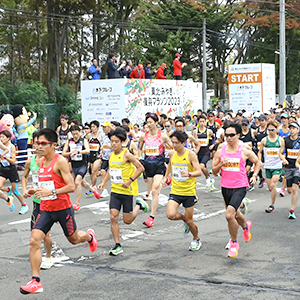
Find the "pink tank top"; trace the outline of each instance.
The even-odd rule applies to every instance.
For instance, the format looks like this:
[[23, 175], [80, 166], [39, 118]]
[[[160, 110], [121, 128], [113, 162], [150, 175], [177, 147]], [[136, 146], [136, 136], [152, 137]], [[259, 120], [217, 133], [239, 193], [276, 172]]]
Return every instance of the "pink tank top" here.
[[245, 162], [243, 158], [242, 157], [242, 152], [243, 146], [239, 144], [238, 150], [236, 153], [232, 154], [228, 154], [226, 151], [227, 145], [224, 145], [221, 151], [221, 155], [220, 158], [221, 160], [224, 156], [228, 157], [228, 162], [221, 167], [221, 186], [227, 188], [232, 188], [232, 189], [236, 188], [247, 187], [249, 186], [248, 181], [247, 175], [245, 167]]
[[158, 131], [155, 139], [149, 139], [149, 132], [148, 130], [145, 134], [144, 142], [145, 146], [145, 160], [152, 163], [161, 162], [159, 161], [164, 162], [165, 158], [164, 154], [165, 150], [165, 148], [161, 140], [161, 131]]

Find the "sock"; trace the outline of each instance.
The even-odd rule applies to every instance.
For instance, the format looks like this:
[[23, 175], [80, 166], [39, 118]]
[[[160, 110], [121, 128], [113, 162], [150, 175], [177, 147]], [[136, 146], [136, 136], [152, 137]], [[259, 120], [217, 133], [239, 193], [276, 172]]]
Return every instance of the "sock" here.
[[117, 248], [118, 247], [121, 247], [121, 244], [120, 243], [116, 243]]
[[231, 242], [236, 243], [237, 243], [237, 240]]
[[200, 241], [200, 238], [195, 239], [198, 241]]
[[150, 218], [154, 219], [155, 217], [150, 215]]
[[246, 227], [242, 229], [247, 230], [248, 230], [248, 226], [246, 222]]
[[89, 236], [91, 237], [90, 241], [88, 241], [90, 244], [93, 240], [93, 236], [91, 235]]
[[6, 202], [9, 203], [10, 199], [8, 196], [8, 200], [7, 198]]
[[40, 282], [40, 277], [38, 276], [32, 276], [32, 279], [34, 279], [38, 282]]
[[291, 208], [290, 212], [294, 212], [293, 208], [292, 210]]
[[28, 204], [25, 203], [23, 204], [22, 205], [22, 206], [26, 206]]

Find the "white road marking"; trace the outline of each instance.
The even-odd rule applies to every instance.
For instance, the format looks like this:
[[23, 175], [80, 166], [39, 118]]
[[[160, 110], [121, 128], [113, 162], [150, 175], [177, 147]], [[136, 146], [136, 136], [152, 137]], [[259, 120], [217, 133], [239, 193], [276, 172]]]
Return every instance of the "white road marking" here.
[[31, 218], [27, 218], [22, 220], [21, 220], [8, 223], [8, 225], [14, 225], [18, 224], [29, 223], [31, 220]]
[[129, 231], [132, 232], [127, 234], [121, 235], [121, 237], [123, 240], [127, 240], [131, 238], [133, 238], [137, 236], [139, 236], [145, 234], [145, 232], [141, 231]]

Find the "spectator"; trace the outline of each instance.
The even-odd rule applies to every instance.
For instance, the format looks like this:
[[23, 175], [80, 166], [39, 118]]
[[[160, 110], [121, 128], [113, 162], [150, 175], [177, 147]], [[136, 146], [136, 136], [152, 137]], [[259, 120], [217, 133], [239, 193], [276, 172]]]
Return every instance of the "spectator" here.
[[129, 60], [128, 59], [127, 64], [123, 72], [123, 76], [127, 76], [125, 77], [130, 78], [130, 74], [132, 71], [132, 66], [133, 64], [131, 60]]
[[185, 115], [184, 117], [185, 125], [185, 129], [189, 134], [193, 134], [193, 132], [194, 128], [192, 123], [191, 122], [191, 116], [189, 115]]
[[173, 75], [175, 80], [182, 80], [182, 69], [188, 64], [186, 63], [181, 64], [180, 61], [179, 61], [182, 56], [181, 54], [177, 53], [175, 54], [175, 58], [173, 62], [173, 67], [174, 71]]
[[98, 67], [97, 60], [95, 57], [92, 61], [92, 65], [89, 68], [89, 73], [91, 77], [90, 79], [93, 80], [99, 80], [100, 78], [101, 73], [102, 75], [102, 71], [101, 69], [99, 65]]
[[110, 54], [107, 66], [108, 79], [120, 78], [120, 74], [119, 71], [126, 65], [122, 64], [121, 64], [120, 68], [115, 62], [116, 62], [116, 56], [114, 54]]
[[147, 61], [145, 71], [145, 79], [152, 79], [152, 77], [156, 72], [155, 68], [152, 73], [150, 69], [152, 64], [151, 61]]
[[164, 79], [168, 78], [164, 75], [164, 71], [167, 67], [168, 66], [164, 63], [161, 63], [163, 64], [158, 68], [156, 75], [156, 79]]
[[137, 68], [133, 69], [130, 75], [130, 78], [139, 79], [137, 78], [145, 79], [145, 72], [144, 68], [142, 64], [139, 64]]

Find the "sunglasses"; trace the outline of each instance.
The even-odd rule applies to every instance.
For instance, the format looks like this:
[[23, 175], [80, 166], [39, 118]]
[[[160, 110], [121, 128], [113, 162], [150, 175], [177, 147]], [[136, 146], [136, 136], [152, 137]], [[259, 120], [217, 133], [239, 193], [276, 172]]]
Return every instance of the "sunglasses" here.
[[236, 134], [237, 133], [225, 133], [225, 137], [234, 137]]
[[84, 127], [85, 130], [91, 129], [88, 127]]
[[175, 125], [175, 127], [181, 127], [181, 128], [185, 126], [181, 125]]
[[275, 131], [276, 129], [275, 128], [269, 129], [268, 127], [268, 131]]
[[172, 127], [169, 125], [165, 125], [165, 127]]
[[45, 141], [39, 142], [41, 141], [37, 141], [33, 143], [36, 145], [38, 145], [45, 146], [51, 144], [52, 144], [54, 143], [49, 141]]

